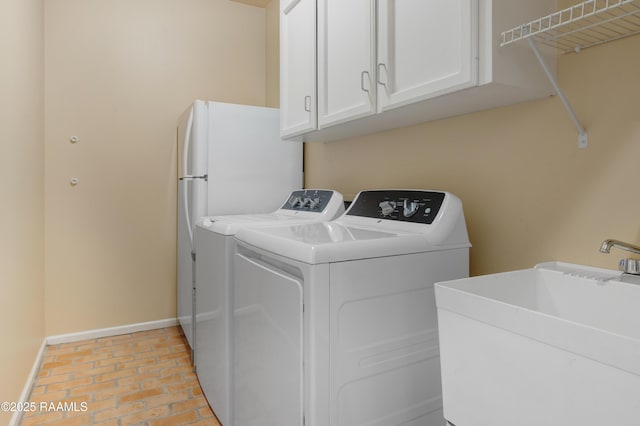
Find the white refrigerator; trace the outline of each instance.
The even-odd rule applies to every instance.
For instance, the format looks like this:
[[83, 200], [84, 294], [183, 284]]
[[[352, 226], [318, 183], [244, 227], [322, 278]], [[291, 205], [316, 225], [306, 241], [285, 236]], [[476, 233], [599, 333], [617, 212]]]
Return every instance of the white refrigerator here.
[[276, 210], [291, 191], [301, 188], [303, 184], [302, 165], [302, 144], [282, 141], [280, 137], [278, 109], [196, 100], [180, 117], [177, 130], [178, 150], [178, 214], [177, 233], [178, 237], [177, 260], [177, 313], [180, 324], [191, 348], [192, 358], [195, 345], [195, 266], [197, 251], [193, 243], [193, 231], [197, 219], [204, 216], [271, 212]]

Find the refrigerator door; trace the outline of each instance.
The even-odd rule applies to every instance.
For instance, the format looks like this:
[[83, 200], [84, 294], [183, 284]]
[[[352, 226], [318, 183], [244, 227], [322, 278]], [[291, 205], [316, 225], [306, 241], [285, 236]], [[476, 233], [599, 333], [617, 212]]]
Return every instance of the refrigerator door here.
[[281, 140], [279, 126], [279, 110], [271, 108], [209, 102], [209, 124], [210, 138], [208, 156], [208, 215], [265, 213], [277, 210], [282, 202], [293, 190], [299, 189], [303, 186], [302, 169], [302, 144]]
[[194, 265], [192, 255], [193, 249], [193, 229], [196, 220], [206, 214], [206, 199], [207, 195], [206, 182], [203, 177], [206, 173], [206, 164], [208, 133], [208, 125], [207, 104], [202, 101], [195, 101], [189, 109], [183, 113], [179, 120], [177, 133], [178, 143], [178, 239], [177, 261], [178, 277], [177, 304], [178, 318], [190, 347], [194, 348], [194, 317], [193, 301], [195, 285], [193, 269]]

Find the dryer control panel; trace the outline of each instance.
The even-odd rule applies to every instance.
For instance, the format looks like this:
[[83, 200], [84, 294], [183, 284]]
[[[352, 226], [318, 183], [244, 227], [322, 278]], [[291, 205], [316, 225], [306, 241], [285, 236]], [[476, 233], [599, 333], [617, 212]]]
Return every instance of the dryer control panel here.
[[288, 210], [314, 212], [323, 212], [328, 206], [330, 201], [334, 195], [334, 191], [328, 190], [319, 190], [311, 189], [309, 190], [303, 190], [293, 191], [286, 202], [284, 204], [281, 209]]
[[353, 216], [358, 216], [427, 224], [431, 224], [437, 215], [444, 201], [446, 194], [442, 192], [413, 190], [374, 190], [372, 191], [362, 191], [353, 202], [346, 214]]

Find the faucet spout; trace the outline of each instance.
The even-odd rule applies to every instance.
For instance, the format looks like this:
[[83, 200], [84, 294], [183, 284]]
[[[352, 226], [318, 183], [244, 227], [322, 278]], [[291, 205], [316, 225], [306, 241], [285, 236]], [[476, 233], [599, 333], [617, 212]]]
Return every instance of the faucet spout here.
[[608, 239], [602, 242], [600, 249], [600, 253], [610, 253], [610, 248], [614, 247], [634, 253], [640, 254], [640, 247], [632, 244], [613, 239]]

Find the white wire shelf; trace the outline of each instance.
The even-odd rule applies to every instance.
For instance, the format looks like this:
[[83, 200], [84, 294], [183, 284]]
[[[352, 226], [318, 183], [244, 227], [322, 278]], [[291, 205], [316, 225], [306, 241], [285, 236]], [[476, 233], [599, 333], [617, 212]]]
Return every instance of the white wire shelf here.
[[501, 47], [521, 40], [530, 39], [537, 43], [553, 47], [564, 53], [578, 52], [582, 49], [640, 33], [640, 0], [589, 0], [573, 6], [513, 28], [502, 33]]

